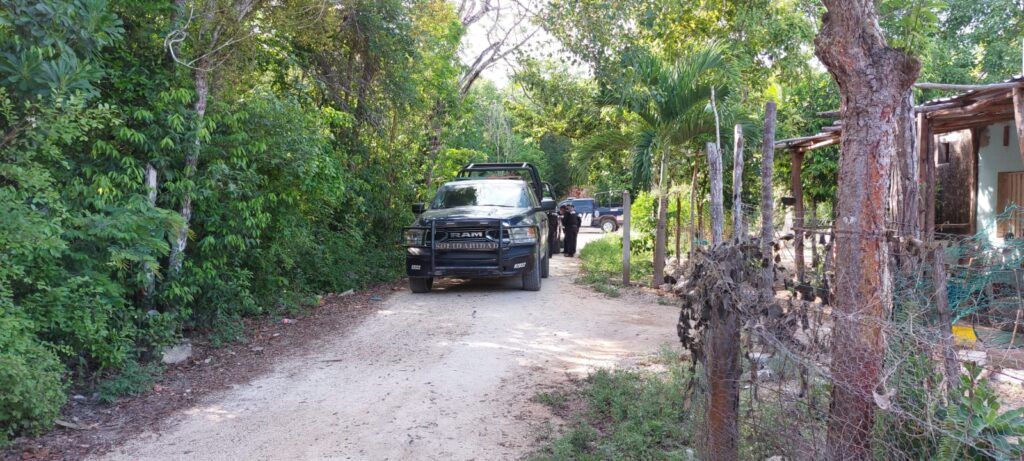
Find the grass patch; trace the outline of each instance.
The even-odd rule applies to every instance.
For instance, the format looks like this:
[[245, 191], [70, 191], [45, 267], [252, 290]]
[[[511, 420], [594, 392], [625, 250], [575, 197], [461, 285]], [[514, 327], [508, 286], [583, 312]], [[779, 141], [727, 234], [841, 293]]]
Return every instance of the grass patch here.
[[[622, 270], [622, 249], [621, 236], [615, 235], [608, 235], [600, 239], [589, 243], [580, 251], [581, 269], [582, 275], [577, 281], [581, 283], [594, 286], [596, 290], [613, 297], [620, 296], [617, 286], [621, 286]], [[642, 251], [631, 254], [630, 277], [633, 282], [645, 282], [651, 278], [653, 272], [652, 254], [648, 251]]]
[[559, 392], [544, 392], [538, 393], [535, 397], [536, 401], [553, 409], [560, 409], [564, 407], [568, 401], [569, 395], [563, 392]]
[[163, 371], [162, 366], [158, 363], [153, 363], [142, 365], [134, 361], [129, 361], [119, 374], [109, 379], [102, 381], [97, 387], [99, 400], [105, 403], [112, 403], [122, 396], [138, 394], [148, 391], [152, 388]]
[[[585, 380], [575, 392], [587, 406], [583, 412], [532, 459], [536, 461], [557, 460], [612, 460], [639, 459], [662, 460], [688, 460], [693, 458], [691, 430], [693, 422], [685, 404], [686, 397], [682, 391], [689, 381], [689, 374], [677, 354], [672, 354], [664, 372], [638, 371], [634, 370], [598, 371]], [[663, 360], [670, 357], [662, 353]]]

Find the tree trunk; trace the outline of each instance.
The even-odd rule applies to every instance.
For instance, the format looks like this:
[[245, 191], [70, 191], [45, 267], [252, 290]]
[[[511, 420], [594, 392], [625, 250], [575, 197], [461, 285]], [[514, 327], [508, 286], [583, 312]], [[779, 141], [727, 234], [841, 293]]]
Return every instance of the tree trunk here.
[[666, 227], [668, 198], [664, 187], [665, 179], [665, 165], [668, 153], [663, 151], [661, 158], [660, 167], [658, 199], [658, 214], [654, 255], [652, 287], [658, 287], [664, 283], [664, 271], [666, 256]]
[[427, 158], [425, 162], [424, 175], [424, 184], [428, 190], [433, 182], [433, 177], [438, 155], [441, 149], [441, 138], [443, 134], [443, 122], [445, 107], [444, 102], [437, 100], [429, 117], [429, 136]]
[[678, 192], [675, 197], [677, 212], [675, 218], [675, 253], [677, 265], [681, 264], [681, 192]]
[[712, 223], [712, 239], [711, 243], [716, 246], [722, 243], [724, 230], [723, 176], [722, 157], [716, 145], [709, 142], [707, 145], [707, 153], [709, 166], [710, 182], [710, 207]]
[[746, 224], [744, 219], [742, 207], [742, 182], [744, 162], [742, 125], [738, 124], [734, 126], [733, 176], [733, 232], [734, 238], [737, 242], [747, 234]]
[[815, 42], [816, 54], [837, 81], [841, 95], [842, 134], [838, 184], [836, 239], [836, 277], [835, 321], [831, 368], [833, 382], [827, 436], [828, 454], [831, 459], [871, 459], [871, 434], [874, 418], [873, 394], [879, 381], [884, 349], [881, 325], [891, 304], [891, 298], [885, 216], [892, 159], [895, 152], [898, 112], [919, 71], [919, 62], [904, 53], [888, 47], [880, 31], [874, 0], [823, 0], [827, 10]]
[[[158, 173], [156, 169], [151, 163], [147, 163], [145, 170], [145, 181], [147, 192], [147, 200], [151, 208], [156, 208], [158, 189]], [[155, 269], [147, 267], [144, 271], [145, 275], [144, 297], [146, 298], [148, 304], [155, 290]]]
[[[196, 115], [195, 126], [196, 134], [191, 151], [186, 155], [184, 173], [184, 177], [188, 180], [192, 180], [195, 175], [202, 146], [202, 140], [199, 133], [203, 128], [209, 90], [209, 63], [201, 59], [195, 71], [194, 78], [194, 83], [196, 94], [196, 101], [194, 105], [194, 110]], [[180, 212], [183, 224], [171, 249], [169, 260], [170, 274], [177, 275], [183, 264], [192, 213], [192, 191], [190, 187], [185, 190]]]
[[[739, 306], [732, 305], [733, 296], [721, 296], [703, 301], [710, 304], [704, 349], [706, 360], [706, 370], [708, 385], [708, 400], [706, 412], [707, 432], [705, 436], [705, 447], [707, 451], [704, 458], [710, 461], [733, 461], [738, 459], [739, 433], [738, 417], [739, 411], [739, 383], [742, 372], [740, 364], [740, 352], [741, 344]], [[714, 261], [721, 266], [727, 266], [731, 261]], [[756, 369], [750, 372], [756, 375]]]
[[689, 210], [689, 238], [690, 236], [689, 258], [692, 262], [694, 256], [694, 252], [696, 248], [696, 239], [695, 213], [696, 187], [697, 175], [699, 162], [698, 161], [699, 157], [694, 155], [694, 161], [690, 185]]
[[762, 283], [766, 298], [770, 299], [773, 295], [774, 275], [774, 262], [772, 257], [773, 221], [772, 179], [774, 162], [774, 153], [776, 114], [776, 106], [775, 102], [770, 101], [766, 103], [762, 142], [761, 181], [761, 230], [760, 241], [763, 258], [762, 265]]

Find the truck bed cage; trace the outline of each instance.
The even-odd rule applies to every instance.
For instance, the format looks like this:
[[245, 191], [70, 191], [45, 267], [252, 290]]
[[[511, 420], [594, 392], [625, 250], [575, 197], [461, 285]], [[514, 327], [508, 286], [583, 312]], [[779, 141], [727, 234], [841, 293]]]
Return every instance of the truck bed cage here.
[[[458, 173], [456, 178], [487, 177], [487, 173], [499, 172], [514, 173], [530, 183], [533, 188], [538, 200], [544, 197], [544, 186], [540, 179], [540, 175], [538, 170], [534, 165], [524, 162], [519, 163], [476, 163], [470, 164], [462, 168]], [[528, 172], [530, 177], [526, 178], [523, 172]]]

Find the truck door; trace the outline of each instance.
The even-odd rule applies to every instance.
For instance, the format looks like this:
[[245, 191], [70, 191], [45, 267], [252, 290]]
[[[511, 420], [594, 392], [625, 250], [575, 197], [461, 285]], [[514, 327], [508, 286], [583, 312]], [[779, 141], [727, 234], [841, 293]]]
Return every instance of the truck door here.
[[594, 223], [594, 217], [595, 205], [593, 200], [574, 200], [573, 204], [577, 213], [580, 217], [582, 222], [580, 227], [591, 227]]

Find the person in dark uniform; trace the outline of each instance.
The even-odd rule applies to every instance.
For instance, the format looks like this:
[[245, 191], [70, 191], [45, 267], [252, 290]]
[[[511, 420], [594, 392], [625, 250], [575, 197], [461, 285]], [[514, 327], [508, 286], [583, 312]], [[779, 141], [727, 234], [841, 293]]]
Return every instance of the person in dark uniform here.
[[566, 209], [562, 216], [562, 224], [564, 232], [564, 254], [568, 257], [574, 257], [576, 250], [576, 242], [581, 220], [574, 210], [574, 208], [571, 204], [566, 206]]
[[547, 214], [548, 218], [548, 256], [549, 258], [555, 254], [558, 250], [558, 231], [560, 216], [558, 212], [554, 211], [551, 211]]

